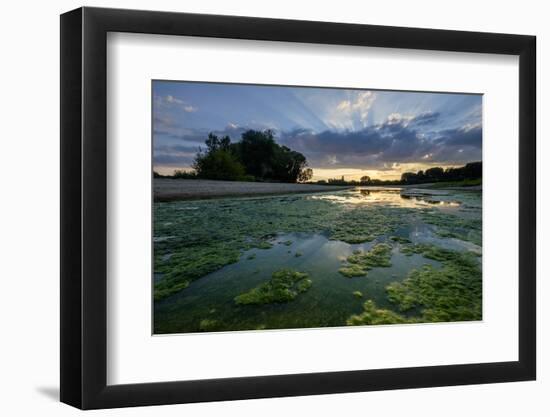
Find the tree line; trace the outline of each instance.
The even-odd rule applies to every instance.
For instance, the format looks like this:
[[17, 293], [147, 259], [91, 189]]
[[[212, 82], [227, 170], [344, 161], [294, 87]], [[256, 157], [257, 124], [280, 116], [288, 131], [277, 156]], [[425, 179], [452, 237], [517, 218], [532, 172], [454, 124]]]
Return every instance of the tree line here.
[[451, 182], [468, 180], [481, 179], [482, 177], [482, 162], [471, 162], [462, 167], [444, 169], [440, 167], [436, 167], [430, 168], [425, 171], [411, 172], [403, 173], [401, 177], [401, 182], [405, 184], [415, 184], [437, 182]]
[[471, 162], [462, 167], [445, 169], [441, 167], [436, 167], [430, 168], [425, 171], [421, 170], [417, 172], [409, 172], [403, 173], [400, 179], [392, 180], [387, 180], [373, 179], [368, 176], [361, 177], [360, 180], [345, 180], [344, 177], [338, 178], [331, 178], [327, 180], [320, 180], [315, 183], [322, 185], [367, 185], [371, 186], [382, 185], [397, 185], [416, 184], [440, 182], [452, 182], [469, 181], [473, 184], [466, 185], [474, 185], [472, 180], [481, 180], [482, 176], [482, 162]]
[[[242, 134], [241, 140], [237, 142], [232, 142], [229, 136], [220, 137], [211, 132], [205, 141], [206, 149], [200, 149], [195, 158], [192, 165], [194, 172], [178, 171], [174, 172], [173, 178], [190, 178], [243, 181], [267, 181], [293, 183], [310, 181], [313, 173], [312, 169], [307, 167], [307, 161], [304, 155], [285, 146], [280, 145], [275, 142], [274, 135], [271, 130], [258, 131], [254, 130], [248, 130]], [[157, 177], [161, 175], [154, 173]]]

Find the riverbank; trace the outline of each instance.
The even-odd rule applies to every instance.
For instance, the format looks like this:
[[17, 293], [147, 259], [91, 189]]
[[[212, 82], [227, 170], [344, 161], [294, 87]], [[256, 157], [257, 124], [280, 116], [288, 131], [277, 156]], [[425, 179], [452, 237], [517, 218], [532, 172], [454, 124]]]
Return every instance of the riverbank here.
[[274, 195], [298, 193], [312, 193], [344, 190], [354, 188], [350, 186], [339, 186], [304, 184], [282, 183], [247, 182], [183, 179], [155, 178], [153, 187], [154, 189], [154, 201], [161, 201], [192, 200], [227, 197], [242, 197], [268, 195]]

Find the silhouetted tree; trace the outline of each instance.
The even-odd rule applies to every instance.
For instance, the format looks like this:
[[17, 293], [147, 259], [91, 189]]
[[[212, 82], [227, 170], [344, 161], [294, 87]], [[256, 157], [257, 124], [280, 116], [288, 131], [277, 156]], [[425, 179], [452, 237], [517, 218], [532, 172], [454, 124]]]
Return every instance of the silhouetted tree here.
[[225, 136], [219, 139], [218, 136], [212, 133], [209, 133], [208, 137], [205, 141], [207, 148], [207, 152], [212, 152], [216, 151], [220, 149], [228, 152], [231, 142], [229, 136]]
[[430, 168], [425, 171], [418, 171], [417, 173], [409, 172], [403, 173], [401, 177], [401, 182], [407, 184], [413, 184], [430, 182], [449, 181], [459, 181], [473, 179], [478, 179], [482, 178], [482, 162], [473, 162], [465, 165], [465, 166], [457, 168], [448, 168], [445, 170], [440, 167], [436, 167]]
[[307, 168], [303, 170], [300, 173], [298, 177], [298, 181], [301, 182], [306, 182], [310, 180], [312, 178], [313, 174], [313, 170], [311, 168]]
[[242, 138], [240, 142], [234, 144], [234, 148], [236, 148], [239, 159], [245, 167], [246, 173], [257, 178], [266, 179], [271, 177], [273, 172], [273, 168], [272, 164], [277, 144], [275, 144], [272, 130], [260, 131], [248, 130], [242, 134]]
[[230, 138], [226, 136], [220, 139], [215, 135], [210, 133], [205, 143], [207, 147], [206, 151], [200, 150], [196, 156], [193, 165], [196, 172], [196, 176], [200, 178], [224, 180], [240, 180], [244, 178], [245, 174], [245, 169], [236, 156], [231, 152], [230, 145]]
[[197, 176], [195, 172], [190, 172], [183, 170], [174, 170], [172, 177], [178, 179], [195, 179]]
[[228, 136], [220, 138], [211, 132], [205, 142], [206, 146], [206, 151], [200, 151], [195, 158], [194, 167], [197, 172], [198, 177], [216, 179], [254, 179], [287, 182], [308, 181], [312, 176], [312, 170], [307, 168], [307, 161], [304, 155], [285, 146], [280, 146], [275, 142], [273, 132], [269, 130], [261, 131], [248, 130], [242, 134], [242, 140], [233, 144]]

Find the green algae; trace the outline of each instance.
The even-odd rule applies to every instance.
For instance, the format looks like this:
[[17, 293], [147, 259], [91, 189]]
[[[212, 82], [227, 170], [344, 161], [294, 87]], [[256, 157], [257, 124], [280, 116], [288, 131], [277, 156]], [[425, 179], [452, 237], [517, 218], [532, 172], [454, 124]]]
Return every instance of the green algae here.
[[400, 249], [401, 253], [410, 256], [414, 254], [419, 254], [428, 259], [429, 259], [441, 262], [446, 261], [455, 261], [460, 258], [467, 257], [472, 259], [481, 255], [476, 252], [459, 252], [442, 248], [432, 244], [419, 243], [417, 244], [403, 245]]
[[347, 321], [347, 325], [353, 326], [358, 325], [369, 325], [392, 324], [408, 323], [410, 320], [403, 316], [388, 309], [379, 309], [373, 300], [367, 300], [363, 305], [363, 312], [359, 314], [351, 316]]
[[[481, 236], [480, 203], [473, 196], [468, 204], [459, 207], [407, 208], [387, 205], [369, 206], [336, 203], [308, 196], [284, 196], [278, 197], [156, 203], [154, 210], [155, 333], [293, 328], [340, 326], [346, 323], [367, 324], [412, 323], [434, 321], [452, 321], [466, 313], [457, 307], [436, 306], [437, 290], [428, 276], [445, 267], [444, 262], [452, 263], [451, 256], [436, 250], [429, 245], [415, 245], [400, 238], [405, 235], [414, 241], [439, 243], [445, 234], [455, 238]], [[365, 253], [371, 244], [350, 247], [339, 242], [328, 242], [323, 248], [333, 261], [323, 270], [312, 264], [320, 260], [308, 242], [314, 234], [334, 241], [390, 243], [394, 246], [393, 269], [369, 271], [373, 278], [352, 281], [339, 279], [338, 268], [353, 268], [364, 276], [368, 272], [358, 264], [341, 263], [342, 256], [347, 257], [353, 248], [365, 248], [352, 254]], [[257, 286], [262, 277], [267, 280], [272, 271], [287, 265], [317, 278], [308, 293], [289, 302], [249, 305], [237, 305], [235, 296]], [[410, 277], [411, 267], [423, 272], [422, 257], [435, 261], [431, 271], [424, 270], [422, 282], [424, 294], [414, 294], [411, 287], [396, 291], [391, 301], [388, 285]], [[351, 319], [351, 315], [362, 316], [357, 308], [370, 298], [374, 304], [369, 320]], [[469, 244], [440, 242], [446, 247], [478, 250]], [[436, 220], [438, 210], [446, 216], [464, 217], [464, 222], [456, 218], [446, 222]], [[352, 295], [355, 288], [368, 291], [360, 298]], [[214, 273], [237, 260], [239, 265], [234, 265], [219, 273]], [[303, 258], [297, 259], [297, 248], [304, 248]], [[246, 260], [254, 253], [262, 262]], [[479, 254], [468, 256], [480, 264]], [[287, 248], [282, 244], [289, 239], [294, 243]], [[199, 324], [206, 317], [215, 322]], [[409, 259], [399, 256], [400, 252], [414, 257]], [[216, 307], [215, 315], [210, 312], [210, 307]], [[457, 297], [451, 294], [448, 298], [452, 301]], [[300, 288], [312, 286], [305, 282]], [[459, 304], [468, 306], [462, 299]], [[272, 251], [264, 253], [261, 248]]]
[[[275, 236], [285, 233], [327, 233], [330, 239], [353, 243], [370, 241], [403, 225], [407, 209], [367, 206], [351, 209], [347, 206], [317, 199], [298, 196], [283, 196], [266, 198], [189, 201], [155, 203], [154, 208], [154, 272], [162, 274], [162, 278], [154, 285], [154, 297], [157, 301], [183, 290], [192, 282], [229, 264], [237, 262], [243, 251], [254, 248], [261, 249], [272, 249]], [[291, 246], [289, 240], [280, 243]]]
[[295, 253], [295, 257], [299, 257], [303, 256], [303, 253], [298, 251]]
[[180, 291], [188, 287], [191, 283], [187, 280], [182, 280], [184, 281], [180, 281], [173, 283], [169, 283], [168, 285], [164, 282], [155, 283], [154, 296], [155, 301], [159, 300], [168, 296], [172, 294]]
[[255, 247], [259, 249], [265, 250], [270, 249], [273, 247], [273, 244], [267, 241], [261, 241], [254, 246]]
[[343, 267], [338, 270], [339, 273], [346, 277], [351, 278], [355, 277], [366, 276], [368, 272], [359, 265], [355, 264], [351, 264]]
[[362, 298], [363, 297], [363, 293], [360, 291], [355, 291], [352, 293], [354, 297], [358, 298]]
[[154, 299], [158, 300], [180, 291], [188, 287], [191, 282], [226, 265], [237, 262], [240, 256], [239, 251], [221, 244], [203, 248], [199, 247], [186, 247], [180, 248], [180, 251], [172, 255], [168, 261], [170, 268], [163, 264], [155, 266], [155, 271], [163, 274], [162, 279], [154, 284]]
[[269, 249], [273, 247], [273, 240], [279, 233], [302, 232], [317, 232], [326, 230], [326, 224], [330, 224], [339, 213], [332, 203], [300, 197], [290, 197], [220, 200], [209, 200], [189, 202], [182, 201], [178, 202], [154, 203], [154, 272], [162, 275], [162, 279], [155, 283], [155, 300], [160, 300], [184, 289], [193, 281], [202, 277], [238, 260], [243, 251], [254, 248], [261, 249]]
[[417, 308], [421, 308], [421, 321], [428, 322], [480, 320], [482, 316], [482, 283], [481, 268], [476, 255], [470, 252], [460, 252], [447, 250], [434, 246], [424, 245], [421, 252], [424, 257], [442, 262], [442, 268], [436, 268], [430, 265], [426, 265], [419, 269], [412, 270], [403, 282], [396, 282], [387, 286], [388, 299], [397, 306], [400, 311], [405, 312]]
[[254, 253], [250, 254], [249, 257], [248, 255], [246, 259], [248, 260], [252, 260], [256, 258], [256, 254]]
[[280, 242], [286, 246], [288, 246], [292, 245], [293, 242], [290, 240], [286, 240], [288, 241]]
[[392, 246], [385, 243], [379, 243], [374, 246], [368, 251], [365, 252], [360, 250], [356, 250], [346, 259], [347, 263], [346, 265], [339, 269], [339, 272], [346, 277], [354, 277], [367, 275], [367, 271], [373, 268], [380, 267], [391, 267], [391, 258]]
[[380, 243], [373, 246], [368, 252], [356, 251], [347, 258], [348, 263], [357, 264], [366, 269], [371, 269], [377, 267], [391, 267], [391, 255], [392, 249], [391, 245], [384, 243]]
[[420, 254], [427, 258], [441, 262], [441, 268], [437, 268], [431, 265], [425, 265], [421, 268], [412, 270], [404, 281], [391, 283], [386, 288], [388, 301], [395, 306], [399, 313], [388, 309], [378, 309], [373, 300], [368, 300], [363, 307], [364, 311], [360, 314], [351, 316], [347, 321], [348, 325], [385, 324], [461, 321], [482, 320], [482, 283], [481, 270], [476, 254], [469, 252], [460, 252], [448, 250], [432, 245], [410, 245], [401, 249], [411, 254]]
[[340, 240], [347, 243], [352, 244], [358, 244], [373, 241], [377, 237], [374, 235], [369, 235], [359, 234], [355, 231], [346, 235], [346, 230], [342, 230], [332, 236], [332, 240]]
[[347, 243], [354, 244], [369, 242], [374, 240], [379, 236], [390, 233], [399, 227], [405, 224], [404, 215], [410, 211], [407, 209], [398, 209], [383, 207], [368, 207], [360, 207], [343, 211], [333, 224], [331, 238], [333, 240], [339, 240]]
[[409, 244], [413, 242], [408, 238], [400, 236], [391, 236], [390, 239], [391, 240], [398, 243], [405, 244]]
[[312, 281], [308, 278], [308, 274], [295, 271], [288, 269], [283, 269], [273, 273], [270, 280], [234, 298], [236, 304], [242, 305], [259, 304], [282, 303], [294, 300], [299, 294], [307, 291], [312, 285]]
[[[194, 281], [239, 260], [244, 252], [251, 249], [271, 249], [278, 235], [289, 233], [322, 233], [332, 240], [355, 244], [373, 241], [396, 232], [399, 228], [423, 219], [437, 228], [436, 233], [442, 237], [446, 236], [481, 243], [481, 220], [464, 219], [433, 209], [428, 210], [399, 207], [336, 204], [330, 201], [302, 196], [281, 196], [279, 197], [164, 202], [154, 204], [154, 272], [161, 277], [154, 285], [154, 299], [158, 301], [185, 289]], [[360, 266], [344, 265], [340, 272], [346, 276], [365, 276], [367, 269]], [[394, 239], [390, 237], [392, 241], [404, 245], [408, 243], [402, 238]], [[281, 244], [290, 245], [293, 241], [285, 241]], [[445, 217], [453, 217], [450, 221]]]
[[296, 286], [297, 291], [300, 293], [307, 291], [312, 285], [312, 280], [310, 279], [303, 279], [303, 280], [299, 282]]
[[460, 216], [435, 210], [423, 210], [421, 213], [421, 219], [426, 223], [436, 226], [436, 234], [443, 238], [454, 238], [471, 242], [477, 245], [481, 245], [482, 237], [481, 218], [464, 218]]

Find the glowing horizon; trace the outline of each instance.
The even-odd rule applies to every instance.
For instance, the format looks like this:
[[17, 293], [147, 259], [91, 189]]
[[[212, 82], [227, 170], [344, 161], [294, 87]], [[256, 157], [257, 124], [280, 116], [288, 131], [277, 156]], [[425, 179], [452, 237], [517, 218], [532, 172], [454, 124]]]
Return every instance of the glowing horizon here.
[[[361, 177], [368, 176], [372, 179], [384, 180], [399, 180], [404, 172], [413, 172], [424, 171], [430, 168], [436, 167], [440, 167], [444, 169], [451, 168], [456, 168], [462, 166], [462, 164], [441, 165], [435, 164], [414, 164], [404, 164], [398, 167], [381, 170], [345, 169], [332, 169], [312, 168], [313, 174], [311, 181], [316, 181], [332, 179], [339, 179], [343, 176], [346, 181], [359, 181]], [[175, 171], [180, 170], [188, 172], [194, 172], [191, 166], [185, 167], [161, 167], [154, 171], [161, 175], [168, 176], [173, 175]]]

